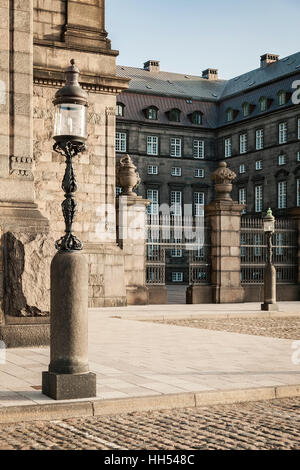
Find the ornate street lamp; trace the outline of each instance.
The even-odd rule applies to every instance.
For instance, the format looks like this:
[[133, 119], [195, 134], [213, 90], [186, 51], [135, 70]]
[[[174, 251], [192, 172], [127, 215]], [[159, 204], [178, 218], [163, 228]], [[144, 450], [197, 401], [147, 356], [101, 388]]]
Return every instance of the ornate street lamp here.
[[264, 272], [264, 302], [261, 306], [261, 310], [266, 311], [278, 311], [278, 306], [276, 303], [276, 270], [273, 263], [272, 236], [275, 230], [275, 218], [272, 213], [272, 209], [268, 209], [267, 213], [263, 220], [263, 227], [265, 236], [267, 240], [267, 245], [266, 262]]
[[66, 85], [57, 92], [54, 99], [55, 111], [54, 140], [55, 138], [54, 151], [66, 157], [66, 168], [61, 188], [65, 191], [65, 199], [62, 204], [62, 209], [66, 227], [64, 236], [55, 244], [58, 251], [54, 257], [51, 264], [50, 351], [50, 362], [48, 371], [43, 373], [42, 389], [43, 393], [57, 400], [68, 399], [87, 398], [96, 396], [96, 375], [89, 372], [88, 357], [88, 266], [86, 258], [82, 253], [82, 242], [71, 232], [77, 204], [73, 196], [77, 189], [77, 184], [73, 166], [73, 158], [78, 154], [86, 149], [85, 144], [87, 136], [86, 128], [88, 97], [78, 83], [79, 71], [72, 59], [71, 66], [66, 70], [67, 78]]
[[55, 107], [54, 138], [56, 142], [53, 148], [56, 152], [66, 157], [66, 168], [62, 186], [65, 193], [65, 199], [62, 204], [62, 210], [66, 225], [65, 234], [61, 239], [56, 242], [56, 248], [63, 251], [82, 250], [82, 242], [74, 236], [72, 232], [72, 226], [76, 212], [77, 204], [73, 196], [77, 189], [76, 177], [73, 167], [73, 158], [78, 154], [86, 150], [85, 144], [87, 137], [87, 118], [88, 96], [86, 92], [81, 88], [78, 82], [79, 74], [79, 70], [75, 64], [75, 60], [72, 58], [70, 67], [66, 70], [67, 80], [65, 86], [58, 90], [55, 96], [53, 103]]

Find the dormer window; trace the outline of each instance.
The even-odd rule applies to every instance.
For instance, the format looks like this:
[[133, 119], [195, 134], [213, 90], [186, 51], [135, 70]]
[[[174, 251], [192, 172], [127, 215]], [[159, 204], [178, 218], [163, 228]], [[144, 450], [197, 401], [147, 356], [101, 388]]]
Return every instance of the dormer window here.
[[203, 113], [199, 111], [196, 111], [191, 114], [191, 120], [193, 124], [198, 125], [202, 125], [202, 121]]
[[245, 117], [249, 116], [250, 112], [250, 106], [248, 102], [244, 102], [246, 103], [243, 103], [242, 108], [244, 118]]
[[124, 115], [125, 105], [122, 103], [118, 102], [116, 108], [116, 116], [119, 117], [124, 117]]
[[234, 116], [234, 112], [232, 108], [228, 108], [226, 111], [226, 118], [227, 122], [233, 121]]
[[284, 91], [282, 90], [278, 92], [278, 105], [281, 106], [286, 104], [287, 100], [287, 93]]
[[168, 117], [170, 121], [175, 122], [180, 122], [180, 117], [181, 111], [178, 109], [174, 108], [168, 112]]
[[268, 101], [266, 97], [261, 97], [259, 100], [259, 108], [261, 112], [263, 112], [267, 110], [268, 105]]
[[158, 118], [158, 108], [151, 106], [146, 111], [146, 115], [147, 119], [152, 120], [157, 120]]

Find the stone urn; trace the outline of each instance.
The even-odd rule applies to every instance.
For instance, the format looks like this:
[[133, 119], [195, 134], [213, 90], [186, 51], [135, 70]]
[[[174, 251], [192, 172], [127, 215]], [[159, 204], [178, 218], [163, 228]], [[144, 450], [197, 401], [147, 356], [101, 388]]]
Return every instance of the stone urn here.
[[126, 156], [122, 157], [117, 165], [117, 185], [122, 188], [122, 195], [131, 196], [137, 196], [135, 192], [132, 191], [137, 188], [141, 181], [139, 174], [137, 171], [136, 167], [133, 163], [131, 157], [128, 155], [124, 155]]
[[236, 174], [231, 170], [227, 166], [227, 162], [219, 162], [219, 168], [212, 174], [211, 179], [215, 182], [214, 187], [217, 194], [216, 200], [232, 200], [231, 196], [232, 188], [232, 181], [236, 178]]

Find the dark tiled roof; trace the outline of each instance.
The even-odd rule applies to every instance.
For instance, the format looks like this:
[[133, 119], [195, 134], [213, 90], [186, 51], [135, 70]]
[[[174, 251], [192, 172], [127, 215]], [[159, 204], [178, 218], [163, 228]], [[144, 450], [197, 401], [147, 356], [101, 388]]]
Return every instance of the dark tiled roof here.
[[165, 72], [150, 72], [140, 68], [117, 66], [117, 76], [131, 79], [129, 87], [129, 91], [132, 91], [147, 94], [182, 97], [198, 99], [205, 99], [215, 101], [220, 97], [226, 82], [222, 80], [209, 80], [196, 76], [187, 75]]
[[259, 68], [234, 78], [227, 81], [224, 87], [220, 98], [221, 100], [235, 94], [249, 90], [290, 74], [300, 72], [300, 52], [299, 52], [282, 59], [277, 62], [263, 68]]
[[[186, 126], [198, 128], [204, 127], [213, 128], [217, 126], [217, 106], [212, 102], [196, 100], [192, 100], [192, 103], [186, 102], [191, 100], [180, 98], [150, 95], [138, 93], [132, 93], [127, 91], [118, 96], [118, 102], [125, 104], [125, 114], [124, 118], [118, 117], [119, 122], [123, 120], [132, 120], [142, 122], [159, 122], [159, 124], [172, 124], [172, 126]], [[143, 110], [150, 106], [156, 106], [159, 110], [158, 121], [151, 121], [146, 118]], [[181, 109], [181, 121], [178, 123], [174, 122], [170, 122], [166, 114], [169, 111], [175, 108]], [[193, 125], [188, 116], [195, 111], [201, 111], [203, 114], [203, 121], [202, 126]]]

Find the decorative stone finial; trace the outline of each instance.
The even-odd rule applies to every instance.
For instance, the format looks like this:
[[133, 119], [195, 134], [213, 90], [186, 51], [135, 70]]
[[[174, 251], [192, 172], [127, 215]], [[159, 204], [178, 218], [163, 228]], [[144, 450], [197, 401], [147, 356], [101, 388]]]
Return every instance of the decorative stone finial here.
[[232, 182], [236, 177], [236, 174], [231, 170], [227, 166], [227, 162], [219, 162], [219, 168], [212, 174], [211, 178], [215, 184], [215, 190], [217, 194], [217, 200], [231, 200]]
[[138, 187], [141, 181], [140, 177], [135, 165], [134, 165], [130, 156], [126, 155], [122, 157], [117, 165], [117, 185], [122, 188], [122, 195], [131, 196], [136, 196], [136, 193], [133, 192], [134, 189]]

